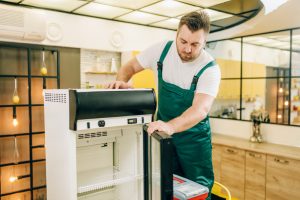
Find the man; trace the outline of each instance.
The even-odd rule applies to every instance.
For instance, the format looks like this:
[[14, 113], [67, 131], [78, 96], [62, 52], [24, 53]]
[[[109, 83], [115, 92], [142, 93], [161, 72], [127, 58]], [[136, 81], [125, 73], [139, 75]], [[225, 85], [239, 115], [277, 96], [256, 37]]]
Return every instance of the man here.
[[158, 111], [157, 116], [158, 120], [149, 124], [148, 133], [150, 134], [157, 130], [165, 132], [172, 136], [174, 147], [174, 173], [182, 176], [206, 186], [211, 190], [214, 181], [214, 177], [212, 163], [212, 157], [211, 134], [208, 116], [209, 111], [217, 94], [220, 81], [220, 71], [218, 66], [210, 55], [204, 50], [206, 39], [210, 29], [210, 23], [208, 15], [204, 12], [192, 12], [182, 17], [179, 24], [176, 38], [176, 42], [163, 42], [155, 45], [147, 49], [124, 65], [120, 70], [117, 76], [117, 81], [108, 85], [109, 88], [131, 88], [131, 84], [127, 82], [133, 75], [147, 67], [150, 67], [157, 72], [158, 80]]

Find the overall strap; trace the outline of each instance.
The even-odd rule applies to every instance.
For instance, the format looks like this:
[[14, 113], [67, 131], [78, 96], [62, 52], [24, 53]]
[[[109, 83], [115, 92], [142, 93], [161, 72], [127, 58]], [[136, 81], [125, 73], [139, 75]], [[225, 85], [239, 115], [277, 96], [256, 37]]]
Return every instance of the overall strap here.
[[199, 78], [207, 68], [217, 65], [217, 63], [213, 60], [210, 62], [201, 69], [193, 78], [191, 85], [190, 90], [195, 91], [195, 90], [197, 86], [198, 80]]
[[158, 70], [161, 70], [163, 65], [163, 62], [173, 42], [174, 41], [168, 41], [164, 48], [162, 53], [158, 62], [157, 61]]

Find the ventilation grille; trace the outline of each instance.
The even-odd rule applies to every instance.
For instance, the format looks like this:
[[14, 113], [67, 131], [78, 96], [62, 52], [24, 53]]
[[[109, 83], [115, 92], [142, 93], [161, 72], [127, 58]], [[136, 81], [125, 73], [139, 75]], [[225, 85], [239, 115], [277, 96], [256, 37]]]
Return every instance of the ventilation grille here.
[[11, 26], [23, 28], [24, 26], [24, 13], [16, 11], [7, 10], [3, 9], [0, 8], [0, 25], [7, 26]]
[[48, 102], [64, 103], [66, 103], [66, 94], [57, 94], [49, 93], [45, 93], [45, 101]]
[[107, 132], [105, 131], [103, 132], [88, 133], [82, 134], [78, 134], [78, 139], [83, 139], [92, 138], [103, 137], [107, 136]]

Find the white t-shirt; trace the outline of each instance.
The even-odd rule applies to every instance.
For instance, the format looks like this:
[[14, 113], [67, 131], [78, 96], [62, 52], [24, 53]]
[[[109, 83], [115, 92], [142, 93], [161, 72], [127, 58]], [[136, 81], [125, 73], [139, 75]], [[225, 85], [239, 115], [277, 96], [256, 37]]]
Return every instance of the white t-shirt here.
[[[198, 58], [191, 62], [183, 62], [179, 56], [176, 47], [176, 42], [174, 41], [171, 46], [168, 53], [165, 58], [163, 65], [163, 79], [167, 82], [178, 86], [184, 89], [190, 89], [191, 84], [194, 76], [208, 63], [213, 60], [212, 56], [207, 52], [203, 50]], [[206, 69], [199, 78], [195, 92], [200, 93], [207, 94], [211, 96], [216, 97], [218, 92], [221, 76], [219, 66], [215, 65]], [[148, 48], [137, 55], [137, 59], [141, 66], [145, 68], [150, 68], [155, 72], [157, 78], [157, 63], [164, 48], [168, 41], [164, 41], [156, 44]]]

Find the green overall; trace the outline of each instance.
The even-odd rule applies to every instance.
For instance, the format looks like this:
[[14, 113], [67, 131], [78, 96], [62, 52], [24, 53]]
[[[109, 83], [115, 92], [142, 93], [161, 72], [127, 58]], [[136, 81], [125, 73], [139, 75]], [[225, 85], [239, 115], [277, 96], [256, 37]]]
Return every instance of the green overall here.
[[[210, 192], [214, 182], [214, 176], [212, 162], [212, 156], [211, 133], [208, 115], [207, 117], [193, 127], [183, 132], [173, 134], [172, 138], [174, 146], [173, 173], [179, 175], [203, 185], [209, 188]], [[158, 85], [159, 89], [158, 102], [159, 100], [157, 117], [158, 119], [166, 122], [179, 116], [192, 105], [195, 90], [197, 85], [198, 79], [207, 68], [216, 65], [213, 60], [204, 67], [194, 76], [190, 89], [183, 89], [173, 84], [164, 81], [162, 76], [163, 62], [170, 48], [172, 41], [169, 41], [166, 45], [160, 57], [158, 64]], [[206, 199], [210, 199], [210, 196]]]

